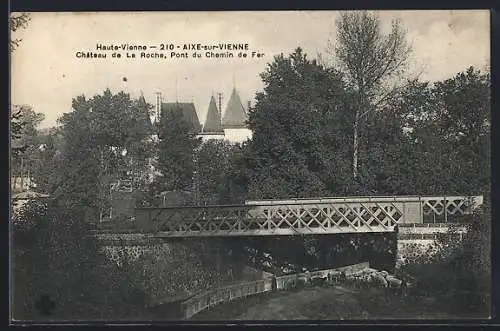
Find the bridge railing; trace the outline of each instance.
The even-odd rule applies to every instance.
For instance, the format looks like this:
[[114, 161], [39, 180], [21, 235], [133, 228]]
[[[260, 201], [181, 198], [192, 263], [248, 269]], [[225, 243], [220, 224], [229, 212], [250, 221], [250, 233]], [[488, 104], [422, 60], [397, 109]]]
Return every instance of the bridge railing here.
[[247, 216], [250, 207], [243, 205], [222, 205], [220, 206], [199, 206], [191, 207], [187, 206], [181, 207], [155, 208], [135, 208], [135, 215], [137, 227], [142, 230], [157, 232], [210, 232], [220, 230], [259, 229], [258, 220], [254, 220]]
[[434, 222], [454, 222], [460, 217], [471, 213], [474, 207], [482, 202], [482, 197], [455, 196], [449, 197], [369, 197], [333, 198], [247, 201], [245, 205], [237, 205], [155, 208], [135, 208], [135, 225], [137, 230], [149, 232], [162, 232], [165, 236], [176, 235], [274, 235], [369, 232], [392, 232], [396, 224]]
[[478, 206], [483, 204], [483, 196], [443, 196], [439, 197], [421, 197], [422, 223], [440, 223], [459, 222], [464, 215], [470, 215], [473, 211]]
[[[356, 217], [366, 219], [370, 208], [375, 212], [380, 208], [384, 211], [395, 211], [393, 215], [382, 214], [385, 216], [392, 216], [399, 224], [410, 223], [438, 223], [457, 222], [464, 215], [469, 215], [478, 206], [483, 204], [483, 196], [378, 196], [374, 197], [370, 196], [362, 197], [359, 196], [355, 197], [329, 197], [297, 199], [275, 200], [252, 200], [246, 201], [246, 205], [259, 206], [268, 206], [271, 208], [288, 208], [302, 205], [329, 204], [333, 206], [338, 206], [338, 212], [343, 213], [342, 207], [352, 207], [356, 212]], [[347, 215], [351, 214], [348, 210]]]

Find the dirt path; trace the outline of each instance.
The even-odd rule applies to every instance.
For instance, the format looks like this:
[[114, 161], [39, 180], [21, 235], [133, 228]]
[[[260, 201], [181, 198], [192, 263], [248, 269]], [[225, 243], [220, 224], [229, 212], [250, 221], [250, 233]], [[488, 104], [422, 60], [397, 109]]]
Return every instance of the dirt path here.
[[315, 287], [313, 288], [306, 288], [300, 291], [270, 299], [262, 305], [252, 306], [244, 313], [235, 317], [236, 320], [300, 320], [323, 319], [326, 310], [329, 314], [329, 319], [335, 319], [337, 320], [368, 317], [368, 313], [364, 310], [355, 298], [352, 291], [343, 287], [321, 288]]
[[[215, 307], [208, 311], [193, 316], [192, 320], [303, 320], [326, 319], [338, 320], [347, 319], [360, 319], [369, 318], [369, 314], [361, 307], [354, 294], [355, 291], [339, 286], [324, 288], [318, 287], [304, 288], [298, 291], [288, 292], [279, 292], [266, 295], [248, 298]], [[326, 312], [328, 316], [324, 316]]]
[[443, 319], [460, 318], [441, 311], [436, 305], [421, 299], [416, 302], [403, 301], [399, 296], [390, 294], [386, 296], [381, 289], [359, 289], [339, 286], [331, 287], [308, 287], [292, 292], [285, 291], [247, 298], [218, 306], [193, 316], [192, 320], [218, 321], [237, 320], [241, 321], [262, 320], [355, 320], [378, 319]]

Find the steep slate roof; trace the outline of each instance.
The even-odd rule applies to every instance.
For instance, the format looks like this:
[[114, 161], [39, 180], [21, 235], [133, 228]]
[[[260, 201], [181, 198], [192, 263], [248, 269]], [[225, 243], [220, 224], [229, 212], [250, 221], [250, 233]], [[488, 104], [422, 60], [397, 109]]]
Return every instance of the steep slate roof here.
[[177, 109], [181, 109], [183, 115], [183, 119], [189, 123], [190, 123], [192, 127], [195, 132], [201, 132], [201, 125], [194, 105], [192, 102], [188, 103], [184, 102], [176, 102], [172, 103], [161, 103], [161, 113], [168, 111], [173, 111]]
[[227, 105], [226, 110], [222, 119], [222, 124], [223, 128], [246, 128], [246, 121], [248, 116], [235, 89], [233, 89], [231, 96]]
[[203, 128], [203, 132], [208, 133], [215, 133], [224, 132], [222, 128], [221, 121], [221, 116], [218, 109], [217, 110], [216, 102], [214, 96], [212, 96], [209, 104], [206, 119]]

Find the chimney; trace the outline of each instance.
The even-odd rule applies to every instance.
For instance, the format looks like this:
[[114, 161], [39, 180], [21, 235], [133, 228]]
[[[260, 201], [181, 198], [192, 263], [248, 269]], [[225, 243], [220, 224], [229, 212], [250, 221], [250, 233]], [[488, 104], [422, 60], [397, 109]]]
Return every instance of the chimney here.
[[219, 92], [218, 95], [218, 110], [219, 114], [222, 114], [222, 93]]
[[160, 116], [161, 109], [161, 105], [162, 99], [161, 92], [156, 92], [156, 105], [155, 109], [156, 121], [158, 121]]

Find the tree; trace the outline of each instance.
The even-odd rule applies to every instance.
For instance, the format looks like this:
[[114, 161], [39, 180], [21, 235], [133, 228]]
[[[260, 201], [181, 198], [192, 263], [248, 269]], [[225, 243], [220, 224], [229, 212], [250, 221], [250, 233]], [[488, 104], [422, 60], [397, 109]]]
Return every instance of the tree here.
[[195, 150], [201, 145], [201, 140], [197, 137], [190, 124], [183, 118], [182, 109], [178, 108], [171, 111], [162, 112], [160, 120], [159, 130], [158, 159], [158, 169], [162, 176], [156, 180], [154, 192], [159, 193], [163, 191], [192, 191], [193, 184], [194, 164], [194, 156]]
[[430, 195], [455, 194], [488, 194], [490, 183], [490, 77], [470, 67], [469, 69], [441, 82], [434, 83], [414, 81], [405, 88], [390, 106], [398, 114], [392, 118], [399, 118], [400, 125], [406, 132], [402, 137], [400, 157], [406, 165], [402, 165], [394, 172], [405, 178], [406, 186], [409, 190], [403, 194], [426, 194]]
[[[46, 320], [115, 319], [126, 319], [141, 313], [144, 306], [143, 296], [139, 296], [141, 283], [134, 278], [137, 274], [126, 265], [120, 268], [106, 260], [95, 237], [90, 234], [88, 226], [80, 221], [83, 216], [80, 209], [65, 209], [51, 202], [45, 203], [33, 201], [26, 204], [12, 222], [13, 238], [12, 260], [13, 318], [19, 321], [30, 320]], [[52, 310], [45, 312], [40, 310], [36, 303], [45, 296], [55, 303]], [[131, 312], [131, 307], [137, 311]]]
[[38, 127], [44, 118], [44, 114], [35, 112], [30, 106], [22, 105], [24, 106], [14, 106], [12, 115], [11, 116], [11, 151], [10, 168], [11, 174], [14, 178], [14, 185], [18, 177], [21, 177], [21, 183], [23, 183], [25, 177], [30, 177], [35, 169], [33, 166], [36, 162], [37, 151], [40, 145], [40, 140], [38, 134]]
[[[11, 136], [11, 140], [17, 140], [11, 147], [11, 151], [14, 161], [12, 166], [13, 168], [22, 169], [15, 163], [20, 159], [20, 155], [26, 151], [29, 146], [19, 141], [26, 133], [25, 126], [30, 124], [30, 119], [26, 118], [27, 112], [31, 111], [31, 107], [15, 105], [11, 107], [10, 120]], [[12, 13], [9, 21], [11, 33], [23, 28], [26, 28], [31, 18], [28, 13]], [[9, 47], [11, 53], [19, 46], [21, 39], [10, 39]], [[32, 122], [33, 126], [32, 129], [40, 123]], [[43, 114], [35, 114], [39, 116]], [[43, 116], [41, 120], [43, 120]]]
[[250, 110], [248, 124], [253, 133], [253, 139], [244, 147], [244, 164], [241, 175], [247, 185], [248, 195], [253, 198], [273, 198], [318, 196], [330, 191], [343, 191], [345, 184], [341, 174], [345, 162], [343, 156], [346, 146], [343, 141], [346, 119], [342, 110], [347, 104], [340, 75], [333, 69], [325, 69], [308, 59], [299, 47], [288, 57], [281, 55], [276, 57], [261, 76], [265, 84], [264, 91], [257, 94], [255, 107]]
[[59, 172], [59, 193], [69, 204], [78, 203], [103, 212], [108, 209], [110, 200], [109, 194], [111, 183], [119, 179], [133, 179], [134, 173], [138, 173], [137, 166], [146, 167], [144, 160], [151, 156], [150, 139], [150, 134], [147, 123], [149, 119], [149, 111], [152, 107], [143, 100], [132, 100], [128, 94], [121, 92], [113, 95], [108, 88], [102, 95], [97, 95], [90, 99], [80, 96], [73, 99], [73, 112], [65, 114], [60, 118], [63, 147]]
[[307, 57], [298, 47], [289, 57], [276, 56], [274, 60], [261, 75], [265, 85], [263, 92], [257, 94], [255, 107], [250, 110], [248, 124], [253, 133], [253, 139], [245, 146], [243, 170], [241, 174], [247, 184], [248, 194], [252, 198], [302, 197], [317, 196], [329, 191], [343, 189], [343, 182], [341, 177], [337, 175], [343, 167], [342, 153], [345, 146], [342, 142], [343, 124], [345, 120], [341, 109], [346, 106], [346, 100], [340, 75], [334, 70], [328, 70], [307, 59]]
[[363, 194], [420, 195], [439, 195], [488, 194], [490, 182], [490, 136], [489, 131], [490, 115], [489, 76], [473, 69], [469, 69], [449, 79], [435, 83], [411, 80], [392, 97], [380, 111], [367, 114], [366, 118], [370, 124], [360, 138], [365, 150], [359, 157], [364, 166], [360, 169], [359, 176], [365, 190]]
[[30, 106], [24, 105], [15, 105], [12, 107], [11, 120], [11, 150], [14, 155], [15, 156], [23, 152], [36, 142], [37, 130], [38, 127], [44, 119], [44, 114], [35, 112]]
[[45, 134], [39, 134], [40, 147], [35, 150], [34, 160], [34, 166], [32, 172], [33, 181], [36, 183], [38, 191], [48, 194], [52, 193], [57, 187], [57, 183], [55, 179], [58, 178], [58, 169], [60, 166], [61, 148], [62, 150], [60, 130], [53, 128]]
[[453, 77], [442, 82], [437, 82], [434, 87], [435, 100], [438, 107], [437, 119], [438, 129], [437, 133], [448, 147], [448, 155], [450, 180], [448, 189], [452, 192], [461, 193], [466, 192], [489, 195], [491, 179], [490, 172], [490, 145], [491, 103], [490, 76], [470, 67], [466, 71], [458, 73]]
[[[27, 13], [13, 13], [12, 15], [11, 13], [9, 24], [10, 22], [10, 28], [11, 32], [15, 32], [20, 29], [25, 28], [26, 28], [31, 19], [30, 15]], [[20, 39], [11, 39], [10, 42], [10, 51], [13, 52], [19, 45], [22, 40]]]
[[215, 204], [222, 203], [226, 194], [230, 191], [228, 174], [230, 174], [231, 160], [232, 155], [237, 151], [239, 147], [226, 141], [216, 140], [209, 140], [202, 144], [196, 156], [198, 165], [197, 170], [197, 190], [198, 202], [202, 204]]
[[[62, 143], [60, 162], [57, 169], [58, 176], [52, 179], [55, 181], [55, 191], [50, 193], [57, 199], [60, 199], [66, 206], [71, 207], [77, 205], [91, 209], [98, 209], [99, 200], [98, 193], [99, 183], [100, 163], [101, 157], [95, 139], [95, 128], [92, 124], [91, 100], [87, 100], [84, 96], [80, 96], [73, 99], [72, 106], [74, 111], [64, 114], [59, 120]], [[97, 217], [94, 213], [93, 217]]]
[[380, 107], [394, 92], [394, 88], [386, 89], [390, 79], [400, 73], [406, 63], [410, 50], [406, 42], [406, 33], [402, 30], [399, 20], [392, 21], [392, 31], [387, 35], [382, 34], [378, 17], [367, 12], [343, 12], [336, 21], [337, 33], [336, 41], [333, 52], [339, 65], [356, 97], [354, 110], [353, 129], [352, 174], [354, 179], [358, 178], [359, 135], [362, 130], [362, 123], [368, 113]]

